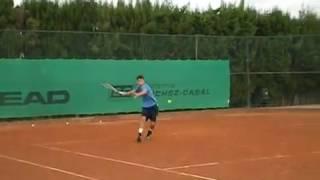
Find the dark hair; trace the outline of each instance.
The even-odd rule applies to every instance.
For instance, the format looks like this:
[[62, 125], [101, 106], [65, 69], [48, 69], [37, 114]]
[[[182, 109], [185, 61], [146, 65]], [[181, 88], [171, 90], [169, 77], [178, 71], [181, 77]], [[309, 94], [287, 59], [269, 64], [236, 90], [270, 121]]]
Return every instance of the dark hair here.
[[136, 78], [137, 80], [142, 79], [144, 79], [144, 76], [142, 75], [138, 75]]

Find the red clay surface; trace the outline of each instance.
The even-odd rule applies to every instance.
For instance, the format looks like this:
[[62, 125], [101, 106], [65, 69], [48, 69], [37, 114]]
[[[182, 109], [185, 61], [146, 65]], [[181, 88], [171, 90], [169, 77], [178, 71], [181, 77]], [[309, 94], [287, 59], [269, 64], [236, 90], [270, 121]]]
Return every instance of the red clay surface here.
[[[0, 123], [0, 180], [79, 180], [83, 179], [92, 180], [246, 180], [315, 180], [320, 179], [320, 109], [268, 109], [252, 110], [238, 109], [236, 110], [202, 111], [169, 113], [162, 113], [153, 140], [137, 144], [135, 140], [139, 115], [79, 118], [25, 122]], [[30, 126], [35, 122], [35, 127]], [[66, 125], [67, 120], [70, 124]]]

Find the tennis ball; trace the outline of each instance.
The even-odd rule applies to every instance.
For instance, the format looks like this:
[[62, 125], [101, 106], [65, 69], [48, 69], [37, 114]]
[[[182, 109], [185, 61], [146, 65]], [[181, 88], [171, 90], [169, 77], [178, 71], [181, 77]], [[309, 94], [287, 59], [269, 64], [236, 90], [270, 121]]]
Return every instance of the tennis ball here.
[[170, 99], [167, 101], [170, 105], [172, 102], [172, 100]]
[[66, 125], [69, 125], [69, 122], [66, 122]]
[[33, 124], [30, 126], [35, 127], [35, 124]]

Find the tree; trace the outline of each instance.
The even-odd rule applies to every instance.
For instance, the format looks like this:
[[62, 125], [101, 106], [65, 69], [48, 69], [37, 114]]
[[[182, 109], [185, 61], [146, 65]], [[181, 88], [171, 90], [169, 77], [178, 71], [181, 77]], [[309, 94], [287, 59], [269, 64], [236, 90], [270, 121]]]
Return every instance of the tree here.
[[12, 23], [13, 18], [12, 20], [13, 4], [14, 6], [13, 0], [2, 0], [0, 4], [0, 13], [1, 11], [0, 18], [0, 29], [4, 29], [9, 27], [13, 24]]

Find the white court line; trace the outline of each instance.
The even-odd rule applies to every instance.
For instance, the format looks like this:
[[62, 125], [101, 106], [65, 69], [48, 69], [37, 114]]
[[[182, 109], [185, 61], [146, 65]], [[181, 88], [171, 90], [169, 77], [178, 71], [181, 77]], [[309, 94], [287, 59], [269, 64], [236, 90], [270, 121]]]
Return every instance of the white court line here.
[[[228, 164], [234, 164], [248, 162], [263, 161], [267, 160], [280, 159], [288, 159], [297, 157], [300, 155], [295, 156], [286, 154], [285, 155], [277, 154], [279, 155], [271, 156], [267, 156], [254, 158], [242, 159], [234, 161], [230, 161], [214, 162], [205, 163], [199, 164], [195, 164], [180, 166], [165, 168], [163, 169], [168, 170], [170, 170], [185, 169], [197, 167], [206, 167], [219, 165]], [[307, 154], [316, 154], [316, 155], [320, 154], [320, 151], [314, 151], [310, 153]], [[304, 155], [306, 155], [305, 153]]]
[[273, 156], [269, 156], [254, 158], [243, 159], [235, 161], [225, 161], [220, 164], [234, 164], [246, 162], [250, 162], [261, 161], [267, 160], [282, 159], [286, 159], [293, 158], [293, 156], [289, 155], [277, 155]]
[[189, 165], [179, 166], [169, 168], [165, 168], [165, 170], [171, 170], [184, 169], [196, 167], [200, 167], [209, 166], [219, 165], [221, 163], [217, 162], [209, 162], [211, 163], [196, 164]]
[[134, 166], [150, 169], [159, 170], [161, 170], [162, 169], [146, 165], [130, 162], [116, 159], [104, 157], [96, 155], [95, 155], [84, 153], [73, 151], [68, 150], [60, 148], [54, 147], [50, 147], [42, 145], [35, 145], [49, 150], [55, 151], [59, 151], [62, 152], [69, 153], [86, 157], [90, 157], [91, 158], [103, 160], [115, 162], [129, 165]]
[[[266, 160], [279, 159], [285, 159], [293, 157], [294, 156], [288, 155], [274, 155], [276, 156], [263, 157], [253, 158], [243, 159], [235, 161], [231, 161], [213, 162], [203, 163], [199, 164], [195, 164], [179, 166], [174, 167], [164, 168], [166, 170], [172, 170], [183, 169], [199, 167], [205, 167], [214, 166], [222, 164], [233, 164], [246, 162], [250, 162]], [[313, 152], [314, 154], [317, 152]]]
[[77, 177], [84, 179], [91, 180], [98, 180], [98, 179], [91, 177], [90, 177], [76, 173], [69, 171], [64, 170], [52, 167], [29, 161], [20, 159], [13, 157], [1, 154], [0, 153], [0, 158], [1, 158], [9, 160], [14, 161], [21, 163], [26, 164], [33, 166], [39, 167], [44, 169], [48, 169], [49, 170], [58, 172], [69, 175]]
[[68, 150], [60, 148], [44, 146], [45, 145], [35, 145], [37, 146], [49, 150], [62, 152], [69, 153], [80, 156], [87, 157], [95, 159], [103, 160], [117, 163], [124, 164], [132, 166], [137, 167], [154, 170], [164, 172], [178, 175], [200, 179], [207, 180], [217, 180], [217, 179], [206, 177], [198, 175], [181, 172], [170, 170], [160, 168], [152, 166], [127, 161], [111, 158], [85, 153], [73, 151]]
[[194, 178], [206, 180], [217, 180], [217, 179], [206, 177], [198, 175], [188, 173], [175, 171], [171, 170], [168, 170], [162, 169], [163, 172], [166, 172], [175, 174], [183, 176], [193, 177]]

